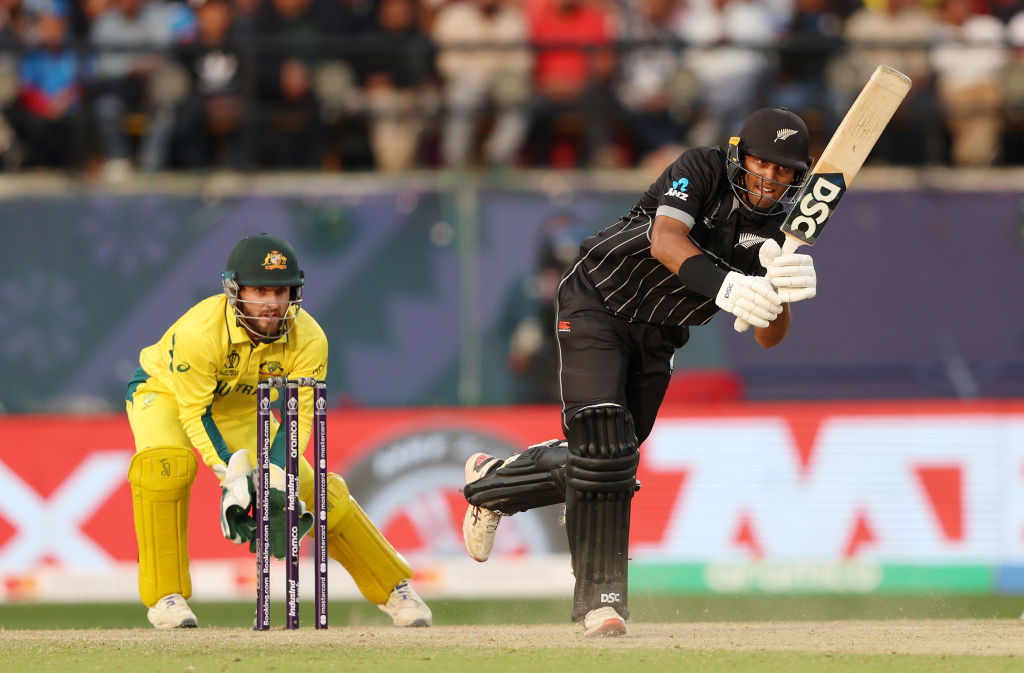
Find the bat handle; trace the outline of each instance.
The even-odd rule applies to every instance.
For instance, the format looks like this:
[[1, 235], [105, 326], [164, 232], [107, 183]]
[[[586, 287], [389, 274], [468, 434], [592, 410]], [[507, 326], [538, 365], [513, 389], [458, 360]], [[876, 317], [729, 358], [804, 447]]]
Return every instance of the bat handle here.
[[793, 236], [787, 235], [781, 249], [781, 254], [794, 254], [800, 246], [803, 245], [803, 241]]
[[[781, 249], [781, 254], [793, 254], [804, 242], [793, 236], [787, 235]], [[746, 332], [751, 325], [742, 319], [737, 317], [734, 322], [734, 330], [740, 333]]]

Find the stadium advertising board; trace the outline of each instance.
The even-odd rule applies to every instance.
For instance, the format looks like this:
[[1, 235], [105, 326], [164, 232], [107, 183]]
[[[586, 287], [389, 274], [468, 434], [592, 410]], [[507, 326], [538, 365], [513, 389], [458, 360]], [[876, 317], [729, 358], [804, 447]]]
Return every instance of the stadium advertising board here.
[[[731, 593], [939, 591], [1024, 592], [1024, 402], [927, 403], [769, 404], [666, 408], [642, 450], [631, 535], [631, 580], [636, 590]], [[412, 561], [424, 593], [438, 595], [494, 595], [496, 584], [515, 595], [561, 595], [572, 585], [558, 506], [503, 520], [492, 561], [478, 565], [467, 559], [461, 545], [463, 461], [476, 450], [503, 455], [559, 433], [557, 411], [545, 406], [424, 409], [338, 409], [331, 411], [330, 467], [347, 478], [354, 495], [398, 549]], [[126, 419], [115, 415], [98, 417], [7, 416], [0, 423], [0, 595], [0, 600], [131, 600], [134, 596], [135, 543], [126, 473], [133, 446]], [[208, 599], [252, 598], [255, 572], [251, 555], [220, 538], [216, 481], [208, 469], [201, 469], [192, 493], [190, 543], [195, 591]], [[353, 592], [339, 573], [331, 592], [343, 596]]]

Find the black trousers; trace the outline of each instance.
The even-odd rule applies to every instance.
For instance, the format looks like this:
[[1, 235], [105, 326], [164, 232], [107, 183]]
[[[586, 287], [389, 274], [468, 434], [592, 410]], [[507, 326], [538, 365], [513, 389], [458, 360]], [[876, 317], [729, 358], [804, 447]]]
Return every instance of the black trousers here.
[[643, 442], [650, 433], [671, 377], [674, 352], [688, 341], [688, 327], [669, 327], [630, 321], [608, 310], [582, 267], [576, 267], [563, 277], [556, 299], [556, 324], [559, 353], [559, 374], [563, 433], [576, 412], [588, 406], [611, 403], [625, 407], [633, 417], [638, 442]]
[[[557, 294], [556, 311], [563, 431], [569, 436], [568, 427], [579, 410], [596, 405], [617, 404], [631, 413], [639, 446], [650, 433], [671, 377], [674, 351], [686, 343], [689, 333], [687, 327], [668, 327], [629, 321], [606, 309], [599, 294], [580, 267], [565, 274]], [[627, 600], [627, 570], [630, 499], [586, 497], [595, 494], [567, 489], [567, 464], [573, 460], [566, 442], [544, 442], [518, 455], [515, 460], [466, 485], [464, 493], [470, 504], [510, 514], [562, 502], [566, 502], [566, 525], [576, 582], [571, 619], [579, 622], [593, 609], [611, 604], [624, 619], [629, 615]]]

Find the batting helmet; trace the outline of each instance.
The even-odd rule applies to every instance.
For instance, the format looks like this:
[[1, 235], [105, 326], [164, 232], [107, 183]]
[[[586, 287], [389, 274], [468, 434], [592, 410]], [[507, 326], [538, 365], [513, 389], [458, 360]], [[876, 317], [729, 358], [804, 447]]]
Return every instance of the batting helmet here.
[[[739, 192], [748, 192], [742, 183], [743, 176], [749, 172], [744, 166], [744, 158], [747, 154], [797, 171], [783, 198], [790, 198], [797, 192], [812, 161], [809, 155], [809, 133], [803, 120], [787, 108], [764, 108], [754, 112], [743, 125], [739, 135], [731, 138], [726, 153], [726, 170], [731, 183], [744, 206], [751, 207]], [[784, 199], [776, 201], [769, 199], [774, 205], [766, 212], [776, 212], [788, 204]]]
[[294, 249], [288, 242], [279, 237], [264, 233], [244, 238], [236, 244], [229, 255], [223, 277], [230, 276], [239, 286], [268, 287], [300, 287], [304, 284], [303, 273], [299, 267]]
[[282, 331], [275, 335], [261, 334], [253, 330], [258, 336], [266, 338], [278, 338], [290, 331], [302, 300], [302, 291], [304, 283], [304, 274], [298, 264], [297, 257], [291, 245], [282, 238], [264, 233], [244, 238], [235, 245], [228, 257], [226, 270], [221, 273], [222, 283], [225, 294], [238, 319], [252, 329], [239, 305], [239, 287], [290, 287], [289, 308]]

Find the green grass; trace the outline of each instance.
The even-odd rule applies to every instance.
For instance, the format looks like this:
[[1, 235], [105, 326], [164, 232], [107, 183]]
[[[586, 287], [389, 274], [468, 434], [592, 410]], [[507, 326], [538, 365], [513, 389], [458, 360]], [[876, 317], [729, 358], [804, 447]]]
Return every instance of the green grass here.
[[319, 647], [309, 643], [289, 647], [274, 643], [246, 646], [227, 644], [217, 652], [197, 651], [177, 641], [174, 648], [153, 649], [127, 645], [117, 649], [81, 647], [73, 654], [60, 655], [50, 651], [21, 651], [7, 657], [2, 654], [8, 648], [0, 644], [0, 656], [6, 670], [47, 673], [102, 671], [106, 673], [198, 673], [313, 672], [392, 673], [409, 671], [417, 673], [507, 673], [520, 670], [524, 673], [617, 672], [642, 671], [646, 673], [699, 671], [705, 673], [981, 673], [1020, 672], [1024, 664], [1020, 658], [975, 656], [822, 654], [791, 652], [670, 651], [612, 650], [599, 646], [584, 650], [525, 648], [490, 650], [468, 647], [389, 647], [382, 644], [362, 646], [347, 644], [343, 648]]
[[[779, 621], [823, 621], [853, 619], [1010, 619], [1019, 617], [1024, 609], [1024, 596], [912, 596], [674, 596], [657, 598], [646, 596], [631, 598], [632, 622]], [[139, 604], [0, 604], [0, 629], [72, 629], [95, 628], [115, 629], [146, 626], [145, 609]], [[567, 598], [546, 600], [429, 600], [436, 625], [521, 624], [568, 624], [571, 601]], [[255, 603], [201, 603], [192, 601], [191, 605], [203, 626], [234, 627], [252, 624]], [[387, 617], [374, 606], [361, 602], [331, 602], [330, 622], [337, 625], [380, 626], [389, 624]], [[312, 602], [308, 600], [301, 604], [301, 623], [312, 624]], [[274, 624], [281, 623], [284, 604], [272, 605]]]
[[390, 673], [407, 671], [429, 673], [514, 673], [567, 673], [571, 671], [659, 673], [694, 671], [705, 673], [932, 673], [959, 672], [998, 673], [1024, 670], [1024, 659], [1019, 655], [982, 656], [973, 654], [885, 654], [838, 651], [808, 651], [705, 647], [683, 640], [636, 637], [622, 639], [590, 641], [554, 628], [550, 640], [537, 630], [512, 634], [457, 627], [440, 627], [437, 638], [425, 639], [422, 631], [343, 628], [323, 632], [274, 630], [261, 635], [248, 630], [207, 628], [191, 631], [161, 632], [146, 630], [23, 631], [0, 633], [0, 669], [13, 672], [76, 673], [99, 671], [106, 673], [239, 673], [311, 671], [317, 673]]
[[[459, 673], [571, 673], [577, 671], [627, 673], [819, 673], [982, 673], [1024, 672], [1024, 624], [1017, 619], [1024, 606], [1024, 597], [948, 596], [786, 596], [716, 597], [675, 596], [662, 598], [636, 597], [628, 638], [587, 641], [568, 622], [569, 599], [488, 601], [430, 600], [435, 617], [434, 629], [395, 629], [377, 608], [362, 602], [332, 602], [330, 631], [313, 631], [311, 601], [303, 602], [303, 629], [293, 633], [279, 628], [284, 604], [273, 605], [275, 628], [268, 633], [251, 632], [252, 603], [192, 603], [202, 625], [196, 630], [158, 632], [148, 627], [144, 608], [137, 604], [58, 605], [0, 604], [0, 673], [39, 671], [43, 673], [289, 673], [305, 671], [316, 673]], [[929, 637], [933, 647], [920, 647], [921, 639]], [[812, 644], [806, 636], [829, 635]], [[977, 649], [970, 644], [984, 639]]]

